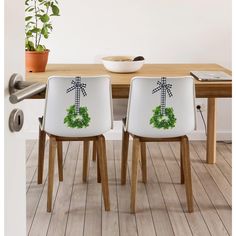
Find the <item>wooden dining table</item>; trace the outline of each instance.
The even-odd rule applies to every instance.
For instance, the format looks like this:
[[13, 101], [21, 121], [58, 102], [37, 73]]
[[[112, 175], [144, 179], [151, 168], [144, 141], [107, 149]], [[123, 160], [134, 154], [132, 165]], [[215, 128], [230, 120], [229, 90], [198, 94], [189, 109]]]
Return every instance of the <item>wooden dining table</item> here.
[[[145, 64], [139, 71], [132, 73], [115, 73], [109, 72], [104, 68], [102, 64], [48, 64], [45, 72], [33, 73], [26, 73], [26, 81], [35, 82], [41, 82], [46, 83], [49, 76], [82, 76], [105, 75], [110, 75], [112, 86], [112, 96], [117, 99], [122, 98], [128, 98], [131, 79], [135, 76], [158, 76], [156, 77], [165, 76], [185, 76], [190, 75], [190, 71], [223, 71], [231, 75], [231, 71], [217, 64]], [[216, 98], [225, 98], [232, 97], [232, 81], [202, 82], [195, 79], [196, 98], [208, 98], [207, 115], [207, 136], [206, 159], [206, 163], [212, 164], [216, 162]], [[32, 97], [36, 99], [45, 98], [45, 94], [44, 92], [39, 95]]]

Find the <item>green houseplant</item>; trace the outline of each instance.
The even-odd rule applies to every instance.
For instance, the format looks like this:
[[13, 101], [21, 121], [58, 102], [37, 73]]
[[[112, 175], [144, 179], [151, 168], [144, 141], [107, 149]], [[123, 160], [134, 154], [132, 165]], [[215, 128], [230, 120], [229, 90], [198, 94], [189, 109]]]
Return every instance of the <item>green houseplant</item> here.
[[58, 0], [25, 0], [25, 36], [26, 64], [26, 70], [30, 72], [40, 72], [45, 71], [46, 65], [47, 63], [49, 50], [42, 44], [42, 40], [48, 38], [53, 28], [51, 21], [51, 17], [59, 16], [60, 11], [58, 5]]

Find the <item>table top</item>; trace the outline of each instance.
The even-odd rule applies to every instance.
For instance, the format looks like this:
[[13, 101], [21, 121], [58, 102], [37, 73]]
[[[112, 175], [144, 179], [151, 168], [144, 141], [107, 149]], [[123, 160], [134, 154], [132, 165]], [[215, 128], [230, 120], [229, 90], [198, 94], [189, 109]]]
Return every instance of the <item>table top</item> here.
[[[45, 72], [33, 73], [26, 73], [26, 80], [33, 82], [41, 82], [46, 83], [49, 76], [57, 75], [60, 76], [83, 76], [104, 75], [108, 75], [111, 77], [113, 97], [116, 98], [126, 98], [128, 97], [130, 82], [131, 79], [136, 76], [167, 76], [185, 76], [190, 75], [190, 71], [223, 71], [231, 75], [231, 71], [219, 65], [215, 64], [145, 64], [138, 72], [125, 74], [121, 73], [113, 73], [108, 71], [104, 68], [102, 64], [48, 64]], [[196, 97], [232, 97], [232, 81], [212, 82], [202, 82], [195, 79], [196, 91]]]

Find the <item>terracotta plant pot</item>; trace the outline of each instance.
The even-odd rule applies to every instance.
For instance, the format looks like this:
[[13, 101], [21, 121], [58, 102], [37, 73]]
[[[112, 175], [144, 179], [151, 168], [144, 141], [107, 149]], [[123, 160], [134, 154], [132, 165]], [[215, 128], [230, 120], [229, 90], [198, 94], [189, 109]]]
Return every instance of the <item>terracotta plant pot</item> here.
[[32, 51], [25, 51], [26, 69], [27, 72], [44, 72], [47, 64], [48, 58], [49, 50], [47, 50], [42, 52]]

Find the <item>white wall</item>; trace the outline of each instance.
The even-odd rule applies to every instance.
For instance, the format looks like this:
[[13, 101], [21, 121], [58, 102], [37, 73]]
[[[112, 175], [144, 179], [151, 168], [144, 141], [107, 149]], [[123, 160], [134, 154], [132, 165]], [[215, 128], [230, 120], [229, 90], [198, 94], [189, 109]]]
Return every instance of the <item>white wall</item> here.
[[[100, 63], [101, 56], [108, 55], [128, 54], [133, 55], [143, 55], [146, 59], [147, 63], [216, 63], [231, 69], [231, 0], [184, 0], [121, 0], [117, 1], [105, 0], [96, 1], [88, 0], [71, 0], [69, 1], [60, 1], [61, 16], [53, 19], [54, 30], [45, 45], [51, 50], [49, 61], [51, 63]], [[223, 99], [218, 102], [217, 125], [218, 134], [220, 138], [231, 139], [231, 99]], [[194, 137], [204, 138], [204, 130], [201, 119], [198, 119], [198, 130], [194, 135]], [[37, 103], [42, 107], [41, 101], [34, 101], [31, 110], [38, 110], [39, 105], [33, 106]], [[34, 124], [30, 123], [28, 129], [33, 130]], [[206, 103], [206, 99], [196, 100], [200, 102]]]

